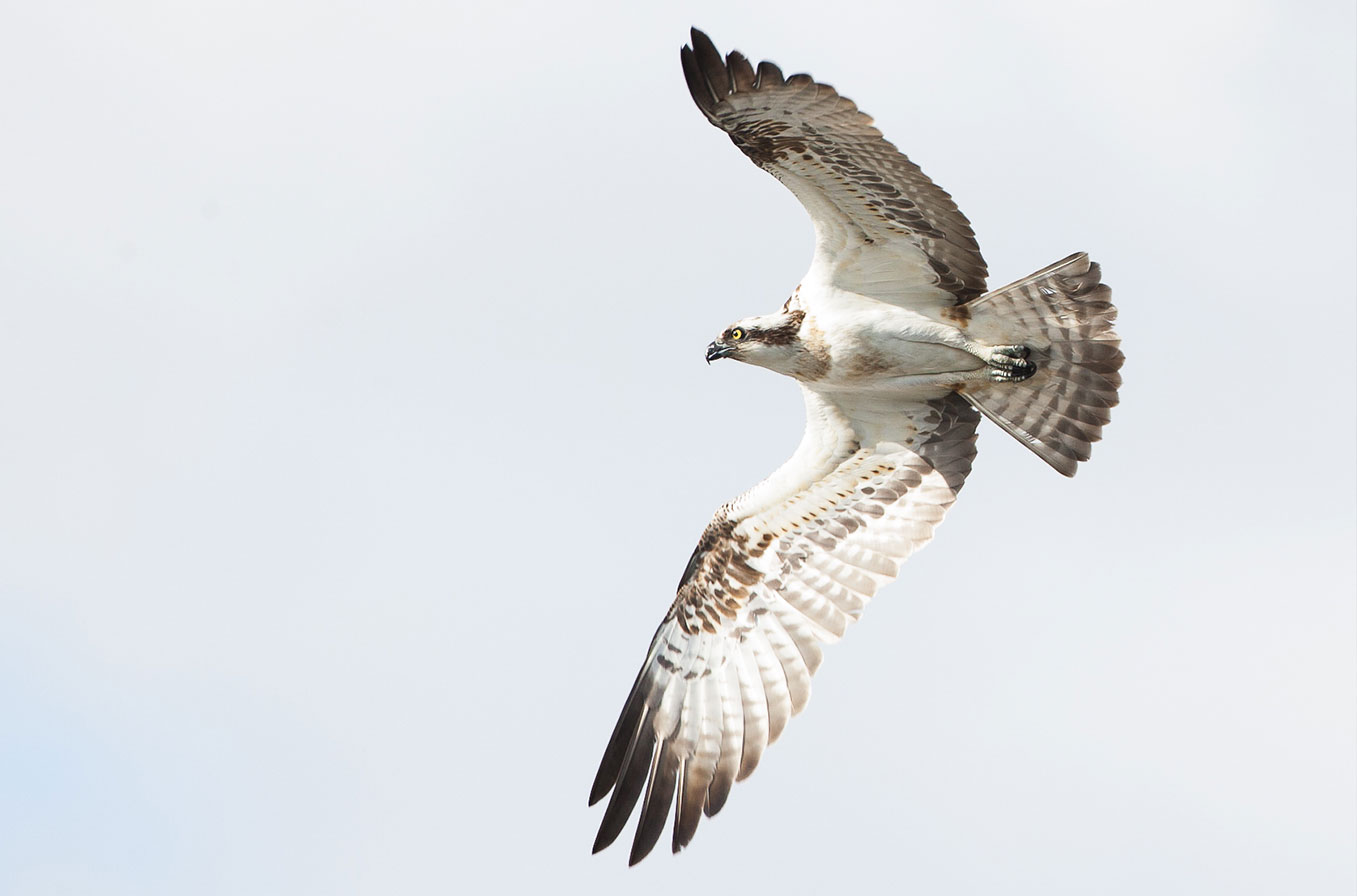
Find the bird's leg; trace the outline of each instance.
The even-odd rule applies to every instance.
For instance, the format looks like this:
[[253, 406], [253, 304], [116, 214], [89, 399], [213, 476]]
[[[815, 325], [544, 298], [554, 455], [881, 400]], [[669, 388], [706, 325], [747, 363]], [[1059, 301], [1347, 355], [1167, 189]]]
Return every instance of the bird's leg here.
[[944, 335], [943, 343], [965, 351], [978, 358], [986, 364], [985, 371], [990, 381], [997, 382], [1021, 382], [1031, 377], [1037, 370], [1036, 365], [1028, 359], [1030, 354], [1028, 347], [1021, 345], [992, 345], [967, 338], [958, 331], [953, 331]]
[[981, 384], [990, 381], [989, 368], [980, 368], [972, 370], [925, 374], [885, 376], [878, 381], [880, 388], [892, 390], [917, 389], [940, 386], [956, 388], [972, 384]]
[[938, 342], [963, 350], [985, 362], [985, 371], [989, 380], [995, 382], [1021, 382], [1031, 377], [1037, 370], [1036, 364], [1029, 360], [1030, 350], [1025, 345], [991, 345], [968, 338], [959, 331], [950, 328], [939, 335]]
[[921, 324], [915, 319], [909, 319], [906, 325], [897, 330], [896, 334], [907, 341], [938, 344], [966, 352], [983, 362], [984, 368], [975, 372], [992, 382], [1021, 382], [1036, 374], [1037, 365], [1029, 359], [1030, 351], [1027, 346], [1006, 344], [994, 345], [972, 339], [956, 327], [935, 323]]

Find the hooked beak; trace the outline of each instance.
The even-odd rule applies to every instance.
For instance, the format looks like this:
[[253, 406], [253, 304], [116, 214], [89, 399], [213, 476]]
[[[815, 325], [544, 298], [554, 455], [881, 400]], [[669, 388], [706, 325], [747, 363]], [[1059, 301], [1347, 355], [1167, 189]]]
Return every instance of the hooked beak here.
[[728, 357], [733, 351], [733, 347], [714, 341], [707, 347], [705, 358], [709, 365], [713, 360]]

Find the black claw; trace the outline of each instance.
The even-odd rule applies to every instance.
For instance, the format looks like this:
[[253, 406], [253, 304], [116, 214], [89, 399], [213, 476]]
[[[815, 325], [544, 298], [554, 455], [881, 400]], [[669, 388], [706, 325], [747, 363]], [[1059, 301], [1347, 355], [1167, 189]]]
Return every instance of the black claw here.
[[1030, 361], [1019, 359], [1015, 359], [1012, 363], [992, 364], [989, 370], [990, 381], [1013, 383], [1025, 381], [1033, 376], [1037, 369], [1036, 365]]

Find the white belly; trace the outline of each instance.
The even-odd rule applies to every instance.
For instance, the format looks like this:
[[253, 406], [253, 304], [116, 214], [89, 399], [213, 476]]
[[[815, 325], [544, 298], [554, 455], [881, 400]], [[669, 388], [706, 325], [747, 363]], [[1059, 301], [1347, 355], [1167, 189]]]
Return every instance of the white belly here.
[[874, 391], [894, 391], [921, 383], [922, 379], [944, 374], [963, 374], [982, 368], [985, 364], [977, 357], [958, 346], [967, 340], [959, 329], [908, 310], [873, 301], [817, 317], [817, 323], [824, 331], [831, 362], [817, 385], [834, 389]]

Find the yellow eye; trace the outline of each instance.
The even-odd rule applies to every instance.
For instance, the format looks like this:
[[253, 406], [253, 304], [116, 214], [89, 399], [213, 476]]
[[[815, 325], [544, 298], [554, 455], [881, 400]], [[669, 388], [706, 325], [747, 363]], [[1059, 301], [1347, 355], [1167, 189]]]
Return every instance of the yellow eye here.
[[731, 341], [739, 341], [745, 337], [745, 331], [741, 328], [736, 327], [732, 330], [730, 334]]

